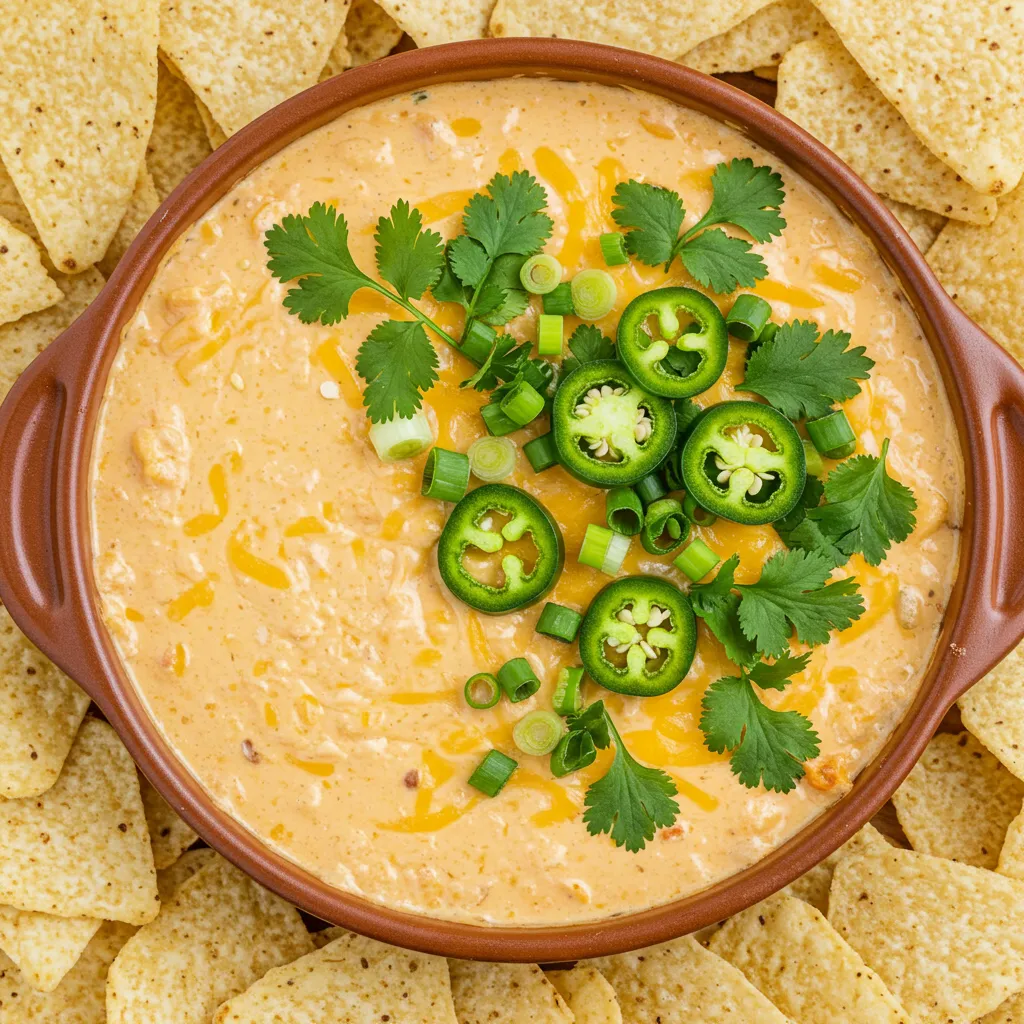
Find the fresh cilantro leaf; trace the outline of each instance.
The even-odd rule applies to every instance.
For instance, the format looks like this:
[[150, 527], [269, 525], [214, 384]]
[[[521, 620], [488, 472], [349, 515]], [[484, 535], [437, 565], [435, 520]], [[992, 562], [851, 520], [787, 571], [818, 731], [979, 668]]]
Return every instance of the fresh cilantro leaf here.
[[[703, 697], [700, 724], [708, 749], [715, 753], [731, 752], [730, 765], [741, 784], [748, 788], [756, 788], [761, 783], [769, 791], [788, 793], [805, 773], [803, 762], [819, 756], [819, 738], [808, 719], [796, 711], [780, 712], [767, 707], [756, 694], [751, 681], [753, 676], [741, 670], [741, 677], [725, 677], [712, 684]], [[776, 675], [761, 673], [776, 688], [782, 688]]]
[[497, 257], [493, 262], [487, 282], [493, 284], [504, 290], [522, 290], [522, 284], [520, 274], [522, 268], [528, 256], [510, 253]]
[[461, 383], [459, 387], [472, 387], [478, 391], [493, 390], [502, 382], [511, 380], [521, 371], [530, 351], [530, 346], [527, 342], [517, 346], [515, 337], [506, 333], [498, 336], [486, 360], [472, 377]]
[[748, 361], [745, 379], [736, 390], [750, 391], [760, 395], [791, 419], [814, 418], [826, 415], [835, 403], [852, 398], [862, 390], [856, 381], [868, 378], [875, 362], [865, 355], [865, 347], [847, 348], [851, 339], [849, 333], [828, 331], [818, 341], [818, 324], [806, 321], [796, 321], [782, 325], [772, 340], [759, 346]]
[[471, 290], [466, 288], [453, 271], [451, 265], [453, 239], [445, 247], [445, 254], [441, 273], [438, 281], [431, 290], [433, 298], [441, 302], [455, 302], [467, 308], [472, 296]]
[[469, 201], [464, 211], [463, 224], [466, 235], [480, 243], [489, 258], [493, 260], [504, 254], [530, 255], [540, 250], [551, 233], [553, 222], [547, 215], [540, 212], [546, 207], [547, 195], [545, 190], [532, 175], [525, 171], [516, 171], [509, 177], [497, 173], [487, 185], [487, 195], [476, 193]]
[[881, 456], [860, 455], [843, 462], [831, 472], [825, 483], [826, 503], [807, 512], [807, 518], [818, 524], [823, 532], [846, 554], [861, 553], [869, 564], [878, 565], [885, 557], [891, 543], [904, 541], [916, 524], [914, 513], [917, 503], [912, 490], [888, 475], [886, 460], [890, 441], [886, 439], [882, 445]]
[[620, 735], [604, 708], [603, 702], [597, 701], [578, 720], [597, 715], [594, 709], [600, 707], [603, 724], [595, 722], [587, 727], [599, 748], [613, 741], [615, 746], [615, 755], [606, 775], [590, 786], [586, 792], [584, 820], [591, 835], [609, 833], [616, 846], [624, 846], [629, 852], [639, 852], [654, 836], [656, 829], [671, 825], [679, 814], [679, 808], [674, 798], [678, 790], [670, 776], [662, 770], [649, 767], [637, 762], [627, 751]]
[[362, 398], [372, 422], [386, 422], [397, 416], [407, 418], [412, 416], [421, 405], [421, 392], [429, 389], [437, 378], [438, 358], [421, 322], [388, 320], [377, 325], [360, 347], [356, 361], [357, 372], [368, 382]]
[[684, 216], [684, 206], [678, 194], [660, 186], [630, 180], [618, 184], [613, 194], [613, 220], [621, 227], [632, 229], [625, 233], [625, 244], [628, 251], [643, 263], [652, 266], [664, 264], [667, 268], [676, 254], [675, 248]]
[[399, 200], [391, 209], [389, 218], [381, 217], [378, 222], [375, 238], [377, 244], [375, 254], [380, 276], [393, 285], [404, 299], [419, 299], [427, 289], [436, 284], [440, 276], [444, 259], [443, 240], [437, 232], [422, 229], [421, 213], [404, 200]]
[[307, 215], [289, 215], [265, 233], [264, 244], [269, 256], [268, 268], [274, 277], [284, 282], [298, 280], [298, 286], [289, 290], [284, 302], [286, 308], [304, 323], [319, 322], [328, 327], [347, 317], [350, 299], [356, 290], [375, 283], [355, 265], [348, 246], [348, 229], [345, 217], [333, 208], [315, 202]]
[[563, 361], [563, 372], [567, 373], [586, 363], [598, 360], [613, 359], [617, 356], [614, 341], [601, 333], [599, 328], [591, 324], [581, 324], [573, 332], [568, 341], [568, 347], [572, 354]]
[[734, 591], [734, 573], [739, 564], [739, 556], [734, 554], [720, 568], [714, 580], [705, 584], [694, 584], [689, 592], [694, 611], [722, 644], [729, 660], [738, 665], [747, 665], [757, 659], [757, 653], [753, 643], [746, 637], [740, 626], [738, 614], [741, 596]]
[[529, 302], [529, 296], [527, 292], [521, 289], [509, 289], [504, 291], [500, 302], [490, 310], [483, 312], [478, 307], [477, 316], [491, 326], [500, 326], [522, 315], [527, 309]]
[[775, 554], [765, 564], [757, 583], [736, 585], [741, 595], [738, 617], [744, 635], [755, 643], [758, 650], [777, 658], [787, 651], [791, 632], [795, 629], [798, 640], [812, 646], [828, 642], [831, 629], [847, 629], [863, 612], [863, 602], [855, 579], [847, 578], [825, 585], [833, 568], [828, 558], [818, 553], [794, 550]]
[[751, 244], [741, 239], [728, 235], [718, 227], [703, 232], [689, 240], [680, 248], [680, 258], [688, 273], [702, 285], [717, 293], [730, 293], [738, 287], [750, 288], [767, 275], [767, 268], [761, 256], [751, 251]]
[[792, 676], [796, 675], [805, 670], [811, 656], [810, 651], [798, 656], [785, 655], [777, 659], [774, 663], [760, 662], [749, 669], [747, 673], [752, 682], [762, 688], [768, 688], [783, 690]]
[[610, 745], [611, 739], [611, 734], [609, 726], [610, 720], [607, 714], [603, 701], [599, 700], [590, 705], [579, 714], [570, 718], [568, 723], [570, 731], [579, 730], [586, 730], [592, 737], [597, 748], [604, 749]]
[[744, 158], [718, 164], [712, 176], [713, 196], [712, 204], [694, 230], [714, 224], [733, 224], [745, 230], [759, 243], [766, 243], [774, 236], [781, 235], [786, 223], [779, 211], [785, 197], [781, 175], [764, 166], [755, 166], [750, 158]]
[[491, 266], [491, 261], [481, 244], [466, 235], [459, 235], [448, 243], [448, 257], [452, 271], [465, 287], [472, 289], [481, 284]]
[[843, 553], [823, 532], [817, 523], [807, 518], [807, 511], [819, 505], [824, 492], [824, 486], [817, 477], [808, 474], [800, 501], [792, 511], [772, 524], [777, 533], [789, 548], [817, 552], [828, 558], [835, 568], [848, 562], [849, 556]]

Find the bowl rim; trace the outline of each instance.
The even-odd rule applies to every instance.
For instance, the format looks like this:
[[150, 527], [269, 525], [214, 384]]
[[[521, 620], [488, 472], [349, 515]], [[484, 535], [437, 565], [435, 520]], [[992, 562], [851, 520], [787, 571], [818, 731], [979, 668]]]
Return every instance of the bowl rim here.
[[[864, 183], [830, 151], [768, 106], [725, 83], [657, 57], [592, 43], [555, 39], [490, 39], [461, 42], [404, 53], [344, 73], [287, 100], [229, 139], [176, 189], [137, 237], [98, 298], [23, 374], [0, 409], [0, 488], [11, 497], [0, 505], [0, 598], [28, 637], [90, 693], [153, 785], [204, 840], [258, 881], [315, 916], [398, 946], [459, 958], [551, 963], [618, 953], [674, 938], [730, 916], [776, 891], [835, 851], [881, 807], [912, 767], [953, 701], [1008, 651], [1024, 634], [1024, 551], [1013, 535], [1007, 488], [1024, 479], [1024, 447], [1007, 442], [1005, 425], [1024, 408], [1024, 371], [951, 303], [904, 229]], [[517, 76], [537, 76], [620, 85], [664, 96], [741, 131], [825, 193], [864, 231], [903, 286], [937, 358], [956, 422], [965, 464], [965, 503], [960, 568], [939, 641], [917, 698], [876, 759], [860, 773], [851, 791], [762, 860], [700, 892], [653, 908], [570, 925], [516, 926], [465, 924], [397, 910], [333, 888], [275, 852], [215, 805], [161, 737], [123, 669], [100, 616], [93, 578], [88, 480], [98, 410], [124, 325], [173, 241], [243, 176], [288, 144], [352, 108], [438, 82], [488, 80]]]

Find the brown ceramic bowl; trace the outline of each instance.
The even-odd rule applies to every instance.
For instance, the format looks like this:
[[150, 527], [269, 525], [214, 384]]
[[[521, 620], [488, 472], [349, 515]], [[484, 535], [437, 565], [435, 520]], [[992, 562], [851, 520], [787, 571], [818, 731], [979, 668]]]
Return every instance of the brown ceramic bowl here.
[[[279, 106], [229, 140], [178, 188], [143, 229], [98, 299], [23, 373], [0, 412], [0, 599], [26, 634], [93, 697], [150, 780], [203, 839], [262, 883], [310, 913], [390, 943], [448, 956], [511, 961], [554, 962], [619, 952], [679, 936], [737, 912], [777, 890], [833, 852], [883, 805], [911, 768], [953, 701], [1008, 651], [1024, 634], [1024, 543], [1019, 498], [1024, 489], [1024, 371], [952, 304], [905, 232], [873, 194], [840, 160], [796, 126], [745, 93], [681, 66], [635, 52], [547, 38], [466, 42], [401, 54], [338, 76]], [[244, 175], [292, 141], [358, 105], [441, 81], [493, 79], [517, 75], [535, 75], [618, 84], [656, 93], [738, 128], [820, 188], [866, 233], [899, 279], [929, 338], [945, 381], [966, 463], [966, 495], [960, 570], [937, 649], [916, 701], [878, 758], [861, 774], [847, 796], [758, 864], [698, 894], [642, 912], [579, 925], [521, 928], [454, 924], [388, 909], [334, 889], [270, 850], [215, 805], [165, 744], [129, 681], [100, 618], [91, 565], [88, 475], [97, 414], [122, 329], [173, 241]]]

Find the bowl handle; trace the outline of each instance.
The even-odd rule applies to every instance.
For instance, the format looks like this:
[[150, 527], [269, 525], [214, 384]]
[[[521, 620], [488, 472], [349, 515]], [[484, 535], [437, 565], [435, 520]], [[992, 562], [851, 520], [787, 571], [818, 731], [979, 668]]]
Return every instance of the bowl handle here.
[[79, 398], [95, 355], [95, 341], [103, 316], [99, 298], [37, 358], [17, 380], [0, 409], [0, 600], [29, 639], [94, 697], [104, 686], [90, 647], [89, 628], [83, 610], [83, 589], [92, 587], [88, 568], [77, 564], [73, 541], [81, 509], [73, 506], [78, 489], [74, 484], [82, 455]]
[[968, 422], [967, 473], [974, 481], [973, 521], [973, 549], [963, 551], [961, 574], [971, 576], [969, 605], [964, 606], [948, 645], [953, 669], [948, 675], [944, 695], [949, 706], [1015, 647], [1024, 636], [1024, 368], [950, 301], [937, 317], [944, 326], [954, 358], [952, 372], [961, 379], [963, 389], [975, 400], [965, 403]]

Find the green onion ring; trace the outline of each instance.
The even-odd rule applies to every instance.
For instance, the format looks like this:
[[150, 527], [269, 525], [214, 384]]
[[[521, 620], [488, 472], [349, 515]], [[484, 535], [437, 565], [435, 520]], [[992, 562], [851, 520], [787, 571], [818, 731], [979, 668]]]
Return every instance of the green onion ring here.
[[718, 564], [720, 560], [716, 553], [698, 538], [685, 547], [674, 560], [673, 564], [689, 578], [694, 583], [698, 582], [714, 569]]
[[632, 536], [640, 533], [643, 525], [644, 514], [641, 499], [631, 487], [620, 486], [608, 491], [606, 497], [606, 523], [611, 530], [624, 536]]
[[422, 496], [450, 502], [458, 502], [465, 494], [468, 488], [470, 475], [470, 460], [466, 455], [435, 446], [431, 449], [424, 466], [421, 490]]
[[583, 704], [581, 686], [584, 675], [583, 666], [567, 667], [560, 670], [552, 701], [553, 707], [556, 713], [563, 716], [578, 714], [582, 710]]
[[524, 289], [531, 294], [545, 295], [553, 291], [561, 282], [563, 271], [562, 265], [553, 255], [541, 253], [531, 257], [525, 261], [520, 270], [520, 280]]
[[486, 755], [469, 778], [469, 784], [490, 797], [495, 797], [504, 787], [518, 766], [518, 762], [497, 750], [492, 749]]
[[540, 682], [526, 658], [519, 657], [508, 661], [498, 670], [497, 681], [506, 695], [512, 703], [519, 703], [533, 696], [540, 687]]
[[536, 710], [529, 713], [517, 722], [513, 730], [513, 740], [520, 751], [531, 756], [541, 756], [551, 753], [557, 746], [565, 730], [565, 725], [561, 717], [553, 711], [543, 710]]
[[576, 315], [586, 321], [596, 321], [609, 314], [615, 305], [618, 297], [617, 288], [614, 280], [606, 271], [594, 268], [579, 272], [571, 281], [571, 290], [572, 302]]
[[565, 643], [572, 643], [576, 638], [582, 619], [582, 615], [572, 609], [549, 601], [544, 607], [538, 620], [536, 627], [537, 632]]
[[[475, 710], [484, 710], [492, 708], [499, 702], [502, 692], [493, 674], [480, 672], [475, 674], [468, 679], [464, 687], [464, 697], [468, 706]], [[481, 699], [476, 695], [482, 690], [486, 690], [486, 696]]]
[[468, 451], [468, 463], [472, 474], [482, 481], [489, 483], [499, 482], [511, 475], [515, 468], [516, 460], [516, 447], [514, 442], [506, 437], [482, 437], [473, 442]]

